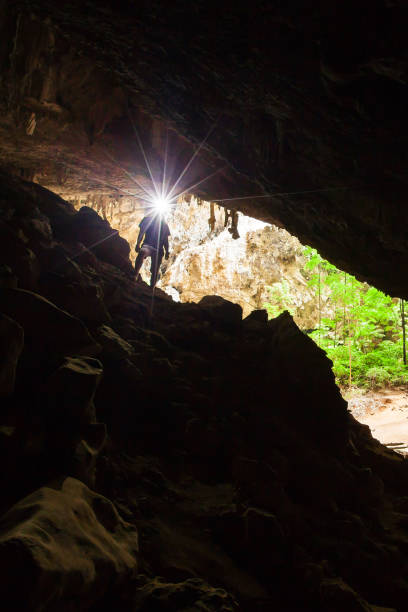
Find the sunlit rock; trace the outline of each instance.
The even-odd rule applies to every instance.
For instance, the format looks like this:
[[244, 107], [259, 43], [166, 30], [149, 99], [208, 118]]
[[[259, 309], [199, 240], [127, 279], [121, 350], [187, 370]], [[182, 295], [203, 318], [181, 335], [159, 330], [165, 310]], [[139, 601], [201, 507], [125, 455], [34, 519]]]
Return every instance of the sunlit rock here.
[[[239, 237], [234, 239], [231, 232], [231, 220], [223, 207], [192, 199], [180, 200], [167, 215], [171, 233], [170, 240], [170, 261], [162, 263], [162, 272], [158, 285], [176, 301], [187, 302], [199, 302], [205, 295], [218, 295], [241, 306], [245, 316], [255, 309], [262, 308], [272, 300], [270, 290], [274, 284], [284, 282], [290, 297], [295, 320], [303, 328], [310, 329], [317, 325], [316, 298], [307, 283], [307, 278], [303, 270], [302, 246], [297, 239], [283, 230], [243, 215], [237, 215]], [[100, 207], [98, 198], [88, 204], [107, 219], [130, 243], [130, 257], [134, 261], [136, 255], [134, 249], [139, 231], [139, 224], [144, 214], [140, 202], [135, 198], [122, 198], [106, 209]], [[150, 276], [150, 260], [142, 266], [142, 276], [148, 283]], [[75, 200], [74, 204], [79, 207], [87, 200]]]

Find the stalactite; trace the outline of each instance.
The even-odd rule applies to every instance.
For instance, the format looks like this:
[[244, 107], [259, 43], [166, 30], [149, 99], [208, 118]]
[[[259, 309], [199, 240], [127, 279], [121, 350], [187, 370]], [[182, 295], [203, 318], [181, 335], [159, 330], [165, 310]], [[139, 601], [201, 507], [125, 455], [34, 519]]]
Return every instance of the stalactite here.
[[240, 236], [238, 232], [238, 212], [235, 210], [229, 210], [225, 208], [224, 217], [224, 227], [227, 227], [231, 218], [231, 227], [227, 229], [231, 235], [233, 239], [238, 239]]
[[238, 212], [234, 210], [235, 211], [230, 211], [231, 217], [231, 226], [228, 230], [230, 234], [231, 234], [233, 239], [238, 239], [240, 236], [238, 230]]
[[226, 208], [225, 208], [224, 213], [224, 227], [227, 227], [231, 212], [230, 214], [230, 211]]
[[98, 194], [94, 199], [94, 208], [97, 213], [100, 214], [101, 208], [101, 198]]
[[108, 208], [107, 196], [103, 195], [101, 197], [100, 203], [102, 214], [103, 219], [106, 221], [108, 220], [107, 217], [107, 206]]
[[213, 232], [215, 228], [216, 219], [215, 216], [215, 205], [212, 201], [210, 204], [210, 216], [208, 221], [210, 230], [210, 232]]

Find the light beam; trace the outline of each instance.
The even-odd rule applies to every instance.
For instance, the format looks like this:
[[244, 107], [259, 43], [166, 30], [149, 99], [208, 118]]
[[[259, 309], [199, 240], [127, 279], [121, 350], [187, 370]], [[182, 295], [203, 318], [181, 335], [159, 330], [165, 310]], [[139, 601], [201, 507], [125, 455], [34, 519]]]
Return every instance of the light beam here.
[[159, 215], [163, 215], [169, 211], [171, 207], [171, 202], [169, 198], [165, 195], [159, 195], [159, 196], [152, 198], [152, 200], [153, 206], [155, 210]]

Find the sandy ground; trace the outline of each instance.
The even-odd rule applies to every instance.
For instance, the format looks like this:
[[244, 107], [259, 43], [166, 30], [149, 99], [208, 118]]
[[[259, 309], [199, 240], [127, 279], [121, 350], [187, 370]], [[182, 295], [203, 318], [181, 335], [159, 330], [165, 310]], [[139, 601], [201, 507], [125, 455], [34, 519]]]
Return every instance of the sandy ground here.
[[[349, 409], [355, 417], [362, 423], [367, 424], [370, 428], [373, 436], [384, 444], [405, 443], [408, 445], [408, 388], [398, 388], [396, 389], [386, 389], [364, 393], [358, 390], [350, 392], [346, 392], [343, 394], [349, 405]], [[404, 450], [407, 454], [408, 449]]]

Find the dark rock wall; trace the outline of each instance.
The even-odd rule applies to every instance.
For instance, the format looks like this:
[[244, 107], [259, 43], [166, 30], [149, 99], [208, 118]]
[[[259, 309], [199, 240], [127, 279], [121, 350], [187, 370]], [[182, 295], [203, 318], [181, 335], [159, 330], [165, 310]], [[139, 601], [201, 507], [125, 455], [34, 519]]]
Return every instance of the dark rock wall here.
[[394, 295], [408, 297], [404, 271], [407, 264], [406, 216], [407, 56], [405, 37], [408, 22], [404, 0], [308, 2], [307, 8], [299, 1], [241, 4], [230, 2], [211, 5], [203, 1], [101, 2], [22, 0], [13, 3], [2, 0], [0, 14], [2, 77], [1, 85], [0, 161], [55, 190], [122, 193], [137, 190], [127, 172], [149, 183], [148, 172], [138, 146], [134, 126], [143, 141], [155, 176], [160, 176], [168, 135], [175, 178], [203, 140], [207, 140], [179, 185], [182, 190], [201, 182], [193, 191], [209, 200], [275, 193], [314, 192], [257, 199], [247, 198], [228, 203], [248, 214], [287, 228], [305, 242], [315, 245], [330, 261]]
[[0, 556], [2, 609], [35, 611], [78, 610], [168, 611], [193, 610], [230, 611], [311, 610], [377, 610], [376, 605], [404, 611], [408, 592], [406, 552], [408, 515], [405, 459], [382, 446], [351, 417], [335, 383], [328, 358], [300, 331], [287, 313], [268, 323], [265, 311], [255, 311], [243, 321], [241, 307], [211, 295], [196, 304], [176, 304], [158, 289], [153, 299], [149, 287], [130, 278], [127, 245], [104, 221], [87, 208], [77, 211], [46, 189], [1, 174], [0, 196], [2, 261], [0, 285], [0, 392], [2, 396], [0, 431], [1, 481]]

